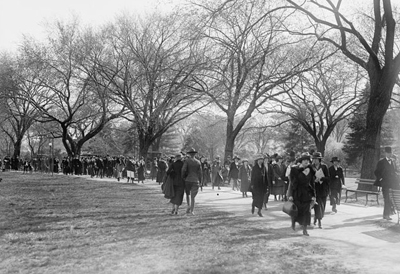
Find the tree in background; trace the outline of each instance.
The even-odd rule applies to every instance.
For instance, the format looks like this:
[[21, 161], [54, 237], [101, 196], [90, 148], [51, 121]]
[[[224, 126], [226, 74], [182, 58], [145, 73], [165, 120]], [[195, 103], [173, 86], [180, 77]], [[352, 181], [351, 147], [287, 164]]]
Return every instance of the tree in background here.
[[393, 10], [391, 0], [372, 0], [367, 3], [373, 3], [373, 15], [363, 14], [363, 21], [352, 20], [341, 12], [341, 8], [344, 1], [297, 1], [287, 0], [289, 7], [294, 8], [308, 19], [303, 21], [308, 25], [297, 24], [297, 28], [292, 31], [302, 36], [313, 36], [319, 41], [331, 43], [338, 49], [350, 60], [357, 64], [367, 72], [371, 90], [367, 102], [366, 122], [361, 177], [373, 179], [375, 177], [373, 173], [380, 155], [380, 138], [384, 116], [390, 104], [394, 87], [400, 71], [400, 60], [398, 40], [398, 32], [396, 28], [395, 12]]
[[305, 39], [298, 40], [282, 31], [284, 21], [290, 19], [290, 12], [279, 8], [275, 8], [270, 1], [226, 1], [222, 5], [213, 3], [209, 5], [201, 3], [201, 24], [198, 32], [203, 44], [208, 46], [206, 54], [210, 64], [206, 77], [210, 88], [206, 93], [216, 106], [226, 115], [227, 123], [226, 130], [225, 157], [232, 156], [235, 146], [235, 141], [238, 135], [252, 115], [254, 111], [274, 97], [287, 91], [279, 86], [308, 69], [324, 58], [325, 50], [321, 48], [317, 50]]
[[140, 156], [146, 157], [149, 149], [153, 144], [157, 148], [157, 143], [165, 132], [179, 122], [185, 119], [207, 105], [202, 101], [204, 85], [200, 81], [200, 73], [204, 64], [201, 48], [191, 36], [187, 22], [180, 14], [175, 13], [167, 16], [154, 14], [143, 19], [126, 16], [121, 17], [113, 24], [104, 30], [104, 38], [103, 43], [107, 44], [109, 58], [98, 62], [97, 67], [103, 82], [99, 81], [110, 93], [114, 102], [127, 108], [128, 112], [124, 117], [135, 124], [139, 143]]

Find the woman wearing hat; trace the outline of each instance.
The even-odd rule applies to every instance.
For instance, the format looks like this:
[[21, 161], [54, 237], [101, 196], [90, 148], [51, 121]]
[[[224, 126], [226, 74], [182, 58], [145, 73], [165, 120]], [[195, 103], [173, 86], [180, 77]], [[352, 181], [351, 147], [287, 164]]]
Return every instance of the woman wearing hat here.
[[239, 190], [238, 184], [239, 172], [239, 162], [240, 158], [238, 156], [234, 156], [233, 160], [234, 161], [230, 163], [228, 175], [229, 180], [228, 180], [230, 184], [232, 181], [232, 190]]
[[329, 174], [328, 167], [322, 161], [322, 153], [316, 151], [313, 155], [313, 166], [315, 169], [315, 176], [316, 204], [314, 208], [315, 215], [314, 216], [314, 224], [315, 226], [318, 220], [318, 228], [322, 228], [321, 222], [325, 212], [326, 205], [326, 201], [329, 194]]
[[298, 211], [298, 216], [292, 219], [292, 229], [295, 230], [295, 222], [298, 222], [303, 228], [303, 235], [308, 236], [307, 227], [311, 221], [311, 208], [314, 203], [316, 198], [315, 191], [315, 184], [314, 180], [315, 172], [314, 168], [310, 165], [311, 161], [311, 157], [307, 152], [299, 158], [300, 164], [292, 167], [290, 177], [290, 183], [288, 191], [289, 200], [294, 202], [297, 207]]
[[256, 157], [254, 166], [252, 170], [251, 175], [250, 188], [252, 192], [252, 207], [251, 211], [254, 215], [255, 208], [258, 207], [258, 216], [263, 217], [261, 212], [264, 202], [264, 197], [268, 190], [268, 184], [266, 178], [266, 170], [264, 164], [264, 159], [263, 155], [261, 155]]
[[330, 160], [333, 165], [329, 168], [329, 173], [330, 179], [329, 183], [330, 193], [330, 204], [332, 207], [332, 211], [336, 213], [337, 213], [337, 211], [336, 206], [341, 204], [340, 203], [341, 193], [342, 187], [345, 183], [343, 172], [343, 170], [341, 166], [339, 166], [340, 161], [338, 157], [334, 157]]
[[242, 162], [242, 166], [240, 167], [239, 172], [240, 189], [242, 193], [242, 198], [247, 197], [247, 193], [249, 190], [250, 183], [251, 177], [251, 169], [249, 165], [248, 164], [248, 160], [246, 159], [245, 158]]

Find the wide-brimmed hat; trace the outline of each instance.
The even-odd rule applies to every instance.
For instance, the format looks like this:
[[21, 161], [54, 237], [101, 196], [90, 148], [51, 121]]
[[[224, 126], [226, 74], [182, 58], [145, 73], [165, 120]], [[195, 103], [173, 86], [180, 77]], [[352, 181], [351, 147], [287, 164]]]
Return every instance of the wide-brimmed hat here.
[[182, 158], [182, 154], [180, 153], [179, 153], [175, 155], [175, 158], [178, 159]]
[[337, 157], [332, 157], [331, 161], [332, 163], [336, 161], [339, 162], [340, 162], [340, 159]]
[[190, 150], [185, 153], [189, 154], [195, 154], [198, 152], [193, 148], [190, 149]]
[[265, 156], [262, 154], [258, 154], [260, 155], [255, 155], [257, 156], [253, 159], [256, 161], [260, 159], [262, 159], [263, 160]]
[[311, 155], [307, 152], [302, 154], [301, 155], [299, 159], [300, 162], [304, 160], [308, 160], [311, 161]]
[[248, 162], [248, 159], [244, 159], [243, 158], [242, 163], [247, 162]]
[[240, 156], [239, 158], [236, 154], [233, 158], [233, 160], [237, 159], [240, 160]]
[[313, 159], [322, 159], [323, 157], [321, 152], [314, 152], [312, 156]]

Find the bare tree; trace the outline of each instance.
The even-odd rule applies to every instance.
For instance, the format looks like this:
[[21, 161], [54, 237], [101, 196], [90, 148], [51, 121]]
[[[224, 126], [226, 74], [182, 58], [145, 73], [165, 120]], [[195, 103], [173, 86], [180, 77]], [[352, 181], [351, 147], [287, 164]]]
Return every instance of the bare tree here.
[[36, 75], [27, 73], [25, 68], [26, 64], [23, 60], [18, 58], [17, 56], [3, 55], [1, 61], [2, 65], [0, 71], [0, 88], [2, 91], [1, 96], [3, 115], [1, 116], [0, 125], [1, 130], [7, 135], [13, 144], [13, 158], [20, 158], [22, 141], [26, 133], [35, 121], [39, 114], [38, 110], [27, 100], [21, 95], [28, 96], [33, 96], [40, 92], [40, 88], [30, 83], [35, 79]]
[[299, 78], [295, 88], [291, 86], [287, 93], [271, 99], [277, 103], [272, 106], [276, 113], [284, 114], [289, 117], [287, 121], [296, 121], [311, 135], [319, 152], [324, 153], [327, 140], [331, 135], [337, 124], [347, 118], [353, 111], [359, 107], [362, 97], [359, 88], [359, 83], [362, 76], [357, 72], [357, 68], [353, 66], [349, 67], [338, 58], [334, 58], [324, 63], [319, 64], [311, 71], [303, 73]]
[[103, 86], [107, 88], [112, 95], [113, 100], [118, 104], [125, 106], [130, 113], [124, 116], [136, 124], [140, 149], [140, 155], [145, 157], [151, 145], [156, 146], [157, 140], [170, 128], [181, 121], [207, 105], [202, 102], [203, 91], [206, 87], [201, 83], [199, 74], [204, 64], [203, 55], [198, 50], [196, 42], [186, 32], [187, 25], [178, 14], [163, 16], [155, 14], [142, 20], [126, 16], [119, 18], [116, 23], [104, 31], [109, 34], [107, 41], [109, 48], [110, 59], [106, 62], [97, 64], [103, 80]]
[[96, 35], [90, 30], [82, 31], [77, 21], [69, 23], [56, 22], [48, 38], [47, 43], [43, 45], [30, 41], [25, 42], [22, 51], [31, 62], [30, 68], [33, 74], [40, 70], [39, 77], [31, 83], [42, 88], [41, 95], [29, 96], [29, 100], [34, 103], [36, 108], [40, 110], [42, 117], [41, 122], [56, 122], [58, 126], [52, 130], [52, 136], [61, 138], [68, 155], [75, 156], [80, 154], [82, 146], [102, 130], [106, 123], [120, 116], [123, 108], [111, 104], [108, 95], [108, 90], [97, 84], [95, 76], [93, 58], [100, 58], [103, 48], [102, 41], [96, 39]]
[[209, 47], [207, 54], [212, 65], [207, 74], [208, 82], [211, 87], [207, 94], [215, 104], [227, 117], [225, 157], [233, 154], [236, 138], [255, 110], [276, 96], [288, 92], [279, 86], [288, 81], [300, 73], [308, 69], [324, 55], [324, 50], [312, 51], [312, 45], [308, 45], [307, 39], [296, 40], [282, 31], [282, 23], [291, 15], [283, 9], [271, 7], [269, 1], [227, 1], [221, 6], [203, 6], [207, 16], [203, 27], [200, 31], [202, 39]]
[[371, 90], [368, 102], [366, 129], [366, 136], [361, 173], [362, 178], [374, 178], [373, 172], [380, 155], [380, 136], [383, 119], [390, 104], [394, 85], [400, 71], [400, 57], [397, 42], [397, 32], [391, 0], [370, 0], [373, 5], [373, 15], [364, 16], [365, 20], [362, 25], [369, 25], [364, 22], [372, 22], [372, 27], [363, 31], [363, 26], [357, 26], [357, 22], [344, 15], [341, 10], [342, 0], [334, 1], [330, 0], [320, 1], [299, 1], [287, 0], [291, 7], [302, 13], [307, 18], [308, 26], [297, 31], [303, 35], [310, 35], [315, 37], [318, 41], [329, 42], [340, 50], [348, 58], [367, 71]]

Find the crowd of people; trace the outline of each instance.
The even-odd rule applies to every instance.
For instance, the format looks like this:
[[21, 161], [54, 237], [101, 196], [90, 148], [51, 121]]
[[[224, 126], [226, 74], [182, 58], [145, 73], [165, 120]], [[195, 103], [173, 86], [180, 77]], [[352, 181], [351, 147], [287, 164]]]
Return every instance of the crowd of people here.
[[[292, 227], [295, 231], [296, 222], [302, 226], [304, 235], [308, 236], [307, 227], [311, 225], [311, 219], [313, 214], [313, 224], [321, 228], [328, 200], [332, 208], [332, 212], [337, 213], [337, 207], [340, 203], [342, 188], [345, 184], [345, 176], [338, 157], [332, 157], [329, 168], [322, 160], [323, 156], [320, 152], [304, 153], [297, 157], [292, 153], [287, 157], [283, 157], [277, 154], [271, 155], [265, 154], [256, 156], [250, 161], [237, 156], [229, 157], [223, 164], [219, 155], [212, 161], [203, 156], [197, 157], [197, 151], [193, 148], [185, 153], [179, 153], [171, 157], [156, 157], [151, 161], [146, 162], [144, 158], [136, 159], [132, 157], [91, 156], [83, 157], [65, 157], [60, 161], [56, 159], [36, 157], [32, 161], [4, 158], [2, 162], [2, 169], [12, 168], [30, 172], [34, 171], [49, 172], [52, 166], [55, 173], [61, 172], [65, 174], [84, 175], [99, 178], [115, 178], [119, 181], [126, 178], [128, 183], [138, 182], [144, 184], [146, 178], [157, 182], [163, 190], [172, 205], [171, 215], [177, 215], [186, 193], [187, 214], [194, 215], [195, 199], [199, 191], [210, 184], [212, 189], [227, 185], [234, 191], [240, 191], [243, 198], [247, 198], [249, 191], [252, 195], [251, 212], [254, 215], [256, 207], [258, 216], [263, 217], [262, 209], [267, 210], [270, 195], [276, 201], [291, 202], [297, 207], [297, 215], [292, 217]], [[389, 220], [394, 211], [389, 198], [389, 188], [399, 189], [396, 161], [392, 159], [392, 150], [388, 146], [385, 150], [385, 157], [379, 161], [375, 172], [376, 178], [375, 185], [381, 187], [385, 204], [383, 218]]]

